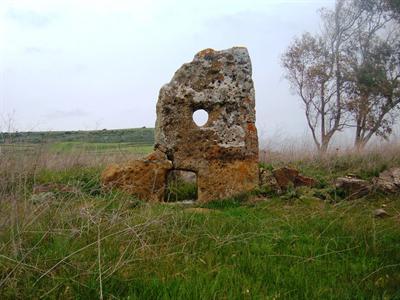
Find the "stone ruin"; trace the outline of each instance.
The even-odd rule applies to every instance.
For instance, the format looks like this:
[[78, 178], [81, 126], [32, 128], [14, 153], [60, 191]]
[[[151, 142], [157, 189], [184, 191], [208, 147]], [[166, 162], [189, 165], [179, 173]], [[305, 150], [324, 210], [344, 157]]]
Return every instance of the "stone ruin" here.
[[[132, 161], [122, 166], [114, 165], [110, 166], [102, 173], [102, 181], [105, 186], [118, 187], [146, 201], [164, 201], [168, 173], [173, 170], [191, 171], [197, 174], [198, 202], [205, 202], [225, 198], [254, 189], [259, 183], [257, 130], [255, 124], [255, 93], [252, 78], [252, 69], [251, 62], [247, 49], [243, 47], [236, 47], [221, 51], [211, 49], [206, 49], [196, 54], [192, 62], [184, 64], [175, 74], [170, 82], [161, 88], [157, 105], [157, 116], [155, 132], [155, 151], [143, 159]], [[197, 126], [193, 119], [193, 114], [198, 110], [205, 110], [208, 114], [208, 121], [202, 126]]]

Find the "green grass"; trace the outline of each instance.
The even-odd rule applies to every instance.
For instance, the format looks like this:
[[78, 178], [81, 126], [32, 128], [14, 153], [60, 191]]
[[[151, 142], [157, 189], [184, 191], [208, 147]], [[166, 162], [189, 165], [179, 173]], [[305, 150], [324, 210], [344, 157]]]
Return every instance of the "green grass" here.
[[132, 143], [102, 143], [80, 142], [52, 142], [54, 143], [42, 144], [6, 144], [0, 145], [0, 153], [25, 153], [30, 154], [35, 151], [39, 152], [43, 151], [49, 154], [104, 154], [110, 155], [117, 154], [131, 154], [143, 156], [149, 154], [153, 149], [153, 145], [138, 144]]
[[85, 194], [92, 195], [97, 195], [102, 193], [100, 178], [101, 169], [93, 167], [75, 167], [67, 169], [56, 171], [46, 169], [39, 171], [35, 178], [35, 185], [48, 184], [61, 184], [79, 189], [79, 191]]
[[67, 142], [80, 142], [103, 143], [131, 143], [149, 145], [154, 144], [154, 128], [135, 128], [131, 129], [102, 130], [84, 131], [54, 131], [32, 132], [22, 132], [4, 133], [0, 132], [0, 144], [4, 143], [19, 144], [33, 144], [44, 143]]
[[173, 202], [187, 200], [196, 200], [197, 198], [197, 187], [196, 183], [192, 182], [186, 182], [182, 180], [176, 180], [169, 183], [167, 187], [165, 199], [168, 202]]
[[[334, 188], [333, 180], [348, 173], [354, 173], [365, 179], [370, 179], [384, 169], [400, 165], [400, 150], [380, 155], [375, 153], [288, 161], [266, 161], [262, 165], [269, 170], [282, 165], [293, 165], [306, 175], [316, 178], [319, 182], [315, 188], [291, 188], [281, 196], [262, 188], [251, 193], [196, 206], [190, 209], [182, 205], [145, 203], [119, 191], [106, 191], [101, 188], [100, 174], [104, 166], [87, 159], [97, 155], [82, 155], [87, 161], [70, 160], [78, 153], [103, 154], [107, 157], [122, 149], [134, 151], [128, 142], [109, 142], [55, 141], [38, 154], [31, 150], [39, 145], [25, 144], [1, 145], [4, 147], [21, 147], [21, 151], [10, 148], [7, 154], [0, 156], [0, 278], [0, 299], [97, 299], [185, 299], [400, 299], [400, 197], [374, 194], [366, 198], [349, 201]], [[175, 201], [190, 198], [197, 192], [194, 184], [180, 184], [169, 190]], [[54, 190], [37, 195], [32, 195], [33, 185], [54, 184]], [[373, 217], [373, 210], [383, 207], [391, 216], [382, 219]], [[59, 186], [74, 187], [65, 191], [57, 190]], [[136, 143], [133, 148], [141, 148], [142, 144]]]
[[[82, 299], [103, 298], [148, 299], [331, 299], [400, 298], [400, 203], [396, 197], [384, 197], [332, 204], [308, 196], [292, 197], [288, 200], [277, 197], [255, 203], [246, 201], [248, 195], [209, 204], [200, 213], [180, 206], [142, 203], [133, 197], [122, 193], [101, 191], [97, 170], [90, 168], [76, 169], [61, 171], [41, 171], [36, 178], [36, 183], [55, 182], [79, 187], [79, 193], [53, 193], [41, 202], [32, 202], [28, 194], [17, 206], [5, 201], [0, 212], [1, 227], [0, 236], [0, 295], [5, 299], [49, 298], [54, 299]], [[373, 218], [372, 211], [384, 204], [391, 217], [384, 219]]]
[[151, 152], [154, 146], [150, 145], [143, 145], [131, 143], [96, 143], [74, 142], [58, 142], [50, 144], [50, 151], [58, 153], [69, 152], [69, 153], [73, 152], [100, 153], [115, 153], [122, 152], [120, 153], [143, 154], [147, 154]]
[[5, 153], [22, 152], [29, 153], [33, 151], [37, 146], [36, 144], [0, 144], [0, 153], [5, 154]]

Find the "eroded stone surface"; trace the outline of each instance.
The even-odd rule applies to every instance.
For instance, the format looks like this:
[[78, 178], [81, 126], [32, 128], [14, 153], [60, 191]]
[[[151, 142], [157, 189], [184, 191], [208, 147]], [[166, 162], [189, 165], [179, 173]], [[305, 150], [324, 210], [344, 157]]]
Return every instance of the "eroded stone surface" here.
[[[168, 170], [182, 170], [196, 172], [198, 188], [198, 201], [203, 202], [224, 198], [251, 190], [257, 186], [259, 181], [258, 166], [258, 141], [255, 123], [255, 95], [252, 78], [252, 70], [250, 58], [247, 49], [243, 47], [237, 47], [220, 51], [208, 49], [199, 52], [190, 63], [184, 64], [175, 74], [170, 82], [161, 88], [157, 105], [157, 117], [155, 135], [155, 160], [148, 158], [132, 162], [124, 166], [110, 166], [103, 174], [103, 184], [110, 186], [117, 186], [143, 199], [163, 201]], [[193, 112], [203, 109], [208, 113], [208, 121], [202, 126], [197, 126], [193, 119]]]
[[374, 178], [373, 182], [376, 188], [381, 191], [388, 193], [399, 193], [400, 191], [400, 168], [393, 168], [383, 172], [376, 178]]
[[259, 183], [261, 188], [265, 188], [270, 191], [279, 194], [283, 191], [282, 190], [272, 171], [265, 169], [261, 168], [260, 170], [260, 174], [259, 179], [260, 177], [260, 183]]
[[335, 184], [336, 188], [342, 189], [345, 193], [348, 199], [355, 199], [368, 195], [370, 192], [372, 187], [370, 183], [368, 181], [353, 177], [349, 176], [345, 176], [347, 177], [341, 177], [336, 179]]
[[143, 159], [131, 161], [124, 165], [111, 165], [102, 173], [102, 183], [107, 187], [118, 187], [129, 193], [134, 195], [143, 200], [152, 201], [163, 201], [165, 191], [166, 179], [168, 171], [172, 168], [172, 162], [168, 160], [165, 154], [160, 151], [155, 151]]
[[288, 167], [281, 167], [283, 168], [276, 169], [272, 172], [278, 184], [281, 189], [285, 190], [290, 186], [297, 187], [302, 186], [306, 186], [311, 187], [315, 185], [316, 181], [312, 178], [301, 175], [300, 174], [298, 170]]
[[373, 213], [374, 217], [379, 218], [383, 218], [391, 216], [383, 209], [375, 209]]
[[[255, 100], [250, 57], [246, 48], [237, 47], [222, 51], [216, 51], [208, 49], [199, 52], [191, 63], [184, 64], [175, 74], [170, 83], [165, 85], [161, 88], [157, 105], [156, 140], [155, 148], [167, 154], [168, 159], [172, 161], [174, 169], [192, 171], [197, 174], [198, 190], [198, 201], [203, 202], [228, 197], [241, 192], [250, 190], [258, 185], [258, 148], [257, 131], [255, 125]], [[208, 122], [204, 126], [198, 127], [193, 120], [193, 113], [200, 109], [207, 111], [209, 115]]]

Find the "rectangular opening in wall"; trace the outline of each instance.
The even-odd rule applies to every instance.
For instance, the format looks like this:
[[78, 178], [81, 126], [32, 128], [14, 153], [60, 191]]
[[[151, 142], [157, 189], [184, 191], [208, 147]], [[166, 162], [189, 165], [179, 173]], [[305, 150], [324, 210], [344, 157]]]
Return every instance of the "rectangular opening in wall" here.
[[197, 201], [197, 177], [195, 172], [179, 170], [173, 170], [168, 173], [167, 182], [168, 183], [166, 192], [165, 197], [165, 202], [192, 201]]

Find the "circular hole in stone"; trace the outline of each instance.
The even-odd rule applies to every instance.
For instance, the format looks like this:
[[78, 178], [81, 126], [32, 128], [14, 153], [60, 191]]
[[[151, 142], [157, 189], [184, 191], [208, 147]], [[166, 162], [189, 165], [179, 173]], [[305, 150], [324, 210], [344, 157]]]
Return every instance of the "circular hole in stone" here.
[[200, 126], [204, 126], [207, 123], [208, 119], [208, 115], [207, 111], [206, 111], [202, 109], [198, 109], [200, 110], [196, 110], [193, 114], [193, 119], [196, 125], [200, 127]]

